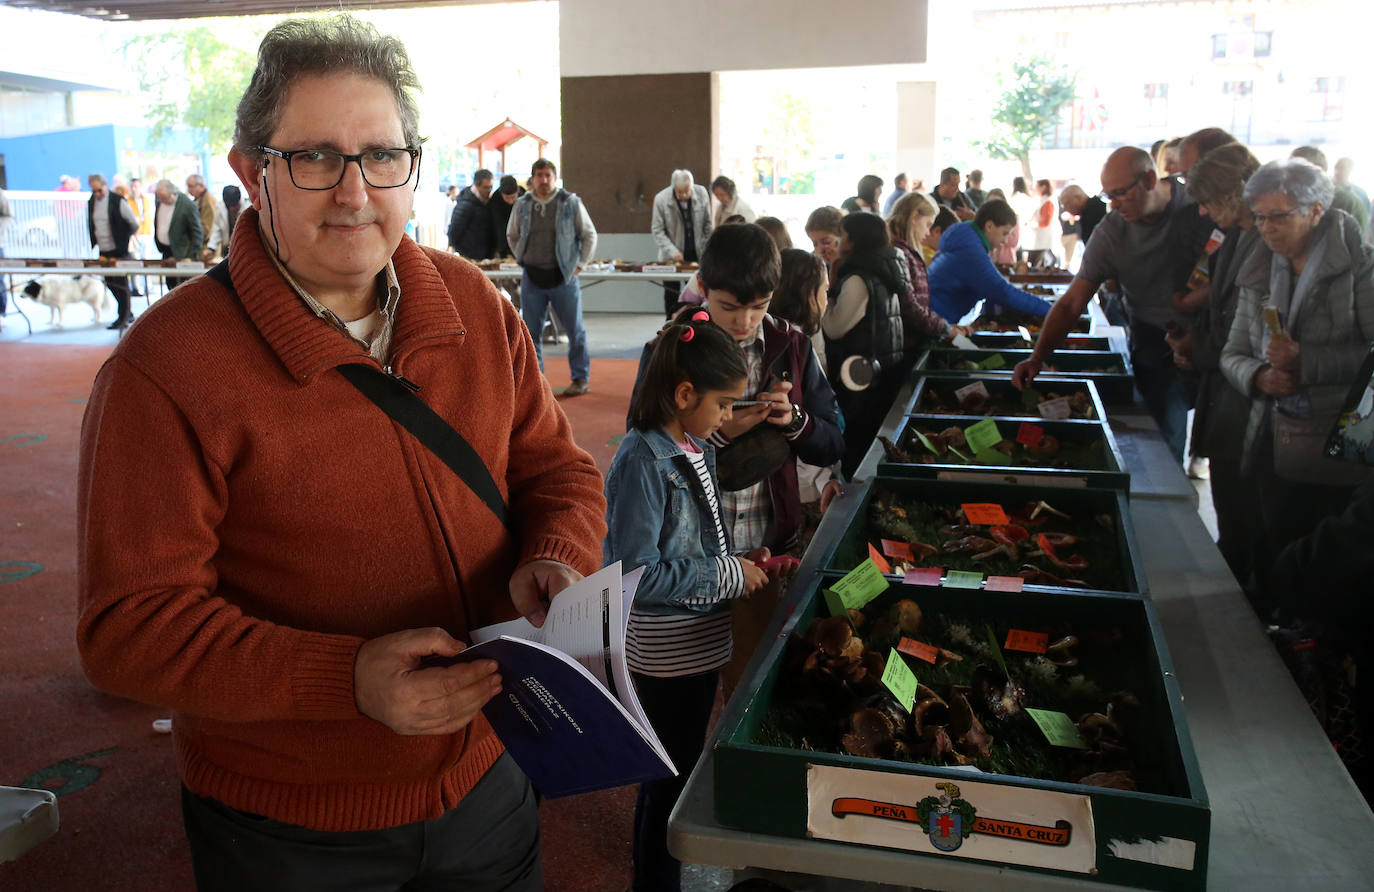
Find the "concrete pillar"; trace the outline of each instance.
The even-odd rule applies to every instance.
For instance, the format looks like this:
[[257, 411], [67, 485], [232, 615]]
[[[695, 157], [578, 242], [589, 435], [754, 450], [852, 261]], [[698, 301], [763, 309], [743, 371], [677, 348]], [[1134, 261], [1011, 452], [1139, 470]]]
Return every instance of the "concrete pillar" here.
[[898, 82], [897, 87], [897, 133], [896, 164], [897, 170], [906, 172], [911, 182], [923, 179], [926, 193], [930, 191], [938, 184], [938, 172], [944, 166], [936, 156], [936, 82], [924, 81], [920, 82]]
[[[561, 82], [563, 133], [561, 173], [565, 187], [581, 196], [599, 232], [597, 254], [600, 259], [653, 260], [657, 252], [649, 233], [654, 195], [669, 185], [673, 169], [690, 169], [698, 182], [708, 188], [717, 171], [719, 114], [718, 77], [711, 72], [665, 74], [564, 77]], [[661, 290], [645, 284], [604, 285], [585, 292], [587, 310], [659, 311], [662, 307]]]

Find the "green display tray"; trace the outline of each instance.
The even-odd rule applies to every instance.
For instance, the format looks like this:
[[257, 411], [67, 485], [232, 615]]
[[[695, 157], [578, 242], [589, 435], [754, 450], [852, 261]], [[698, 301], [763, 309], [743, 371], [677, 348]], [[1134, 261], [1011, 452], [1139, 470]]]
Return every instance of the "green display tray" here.
[[[1038, 332], [1032, 333], [1029, 344], [1018, 332], [974, 332], [969, 338], [978, 348], [995, 349], [1031, 349], [1040, 337]], [[1067, 335], [1065, 346], [1069, 349], [1104, 351], [1112, 350], [1111, 339], [1105, 336], [1098, 336], [1079, 334]]]
[[[1025, 326], [1033, 333], [1038, 333], [1043, 320], [1026, 313], [1007, 310], [999, 313], [980, 315], [969, 324], [974, 332], [1003, 332], [1018, 333], [1018, 326]], [[1082, 313], [1070, 333], [1087, 334], [1091, 331], [1094, 320], [1091, 313]]]
[[[1029, 617], [1048, 626], [1120, 628], [1124, 652], [1142, 655], [1131, 687], [1146, 717], [1130, 744], [1137, 775], [1150, 778], [1154, 792], [1123, 791], [1080, 784], [873, 758], [760, 742], [768, 718], [785, 660], [789, 631], [804, 632], [814, 617], [830, 613], [818, 592], [835, 578], [823, 575], [793, 585], [794, 609], [758, 672], [732, 701], [713, 747], [715, 819], [726, 828], [793, 838], [813, 837], [903, 849], [928, 858], [967, 857], [1007, 866], [1007, 870], [1091, 879], [1104, 883], [1160, 890], [1205, 889], [1210, 829], [1210, 808], [1188, 732], [1179, 688], [1157, 616], [1148, 598], [1100, 593], [1081, 595], [984, 592], [891, 585], [879, 598], [916, 600], [926, 613], [946, 611], [1004, 624]], [[1092, 816], [1073, 825], [1080, 847], [1074, 857], [1091, 859], [1072, 868], [1069, 848], [1050, 850], [1021, 836], [1010, 845], [991, 837], [979, 846], [979, 829], [964, 841], [964, 851], [947, 853], [934, 849], [935, 829], [913, 821], [921, 795], [938, 795], [936, 784], [955, 784], [984, 820], [1000, 818], [990, 790], [1020, 801], [1086, 797]], [[846, 839], [826, 833], [827, 811], [839, 813], [834, 776], [846, 784], [864, 785], [890, 808], [846, 815]], [[831, 786], [808, 787], [823, 772], [830, 775]], [[1027, 851], [1036, 851], [1040, 866], [1026, 866]], [[1004, 857], [983, 859], [978, 852], [1009, 851]], [[1007, 877], [1007, 888], [1016, 888], [1014, 875]]]
[[[906, 414], [940, 415], [954, 417], [985, 417], [1037, 419], [1041, 417], [1036, 409], [1027, 409], [1021, 401], [1021, 391], [1017, 390], [1005, 376], [992, 376], [981, 372], [958, 375], [954, 373], [924, 376], [916, 381], [911, 399], [906, 408]], [[1046, 375], [1037, 377], [1031, 386], [1047, 395], [1052, 392], [1060, 396], [1070, 396], [1077, 393], [1088, 393], [1093, 405], [1091, 421], [1102, 421], [1108, 417], [1095, 385], [1090, 381]], [[983, 410], [968, 412], [959, 410], [955, 391], [975, 381], [982, 381], [992, 400], [1005, 405], [990, 413]]]
[[[955, 457], [929, 463], [918, 461], [903, 462], [885, 457], [878, 465], [878, 474], [895, 477], [921, 477], [945, 480], [971, 480], [1062, 487], [1104, 487], [1129, 491], [1130, 477], [1109, 426], [1103, 422], [1067, 420], [1055, 421], [1014, 418], [991, 418], [1005, 440], [1016, 440], [1021, 424], [1031, 424], [1041, 428], [1046, 435], [1055, 437], [1066, 446], [1098, 445], [1096, 455], [1101, 461], [1095, 466], [1068, 464], [1058, 466], [1017, 463], [1010, 457], [1003, 463], [962, 462]], [[915, 458], [931, 454], [911, 432], [915, 429], [928, 436], [951, 426], [967, 428], [986, 419], [919, 414], [906, 416], [893, 441]], [[972, 457], [969, 450], [963, 448], [963, 453]]]
[[[1104, 402], [1109, 404], [1131, 402], [1134, 397], [1134, 380], [1128, 359], [1122, 354], [1105, 351], [1079, 351], [1062, 349], [1055, 352], [1050, 363], [1055, 368], [1043, 371], [1054, 376], [1089, 380], [1095, 383]], [[964, 350], [932, 347], [920, 357], [915, 366], [916, 371], [936, 375], [977, 373], [1009, 379], [1016, 364], [1030, 357], [1032, 351], [1015, 349], [995, 350]], [[954, 366], [966, 362], [980, 364], [1000, 356], [1001, 364], [999, 368], [983, 368], [976, 371]]]
[[[941, 504], [996, 503], [1006, 506], [1018, 506], [1043, 499], [1056, 508], [1074, 517], [1106, 515], [1112, 518], [1115, 538], [1114, 553], [1119, 566], [1118, 585], [1098, 585], [1095, 589], [1131, 593], [1148, 592], [1146, 581], [1138, 569], [1141, 565], [1125, 492], [1113, 489], [1055, 487], [1047, 485], [993, 483], [892, 476], [882, 472], [867, 485], [863, 499], [853, 513], [845, 530], [832, 542], [823, 543], [823, 551], [818, 566], [827, 571], [845, 573], [855, 568], [867, 558], [870, 541], [868, 526], [869, 507], [877, 494], [890, 493], [904, 500], [920, 500]], [[977, 570], [985, 574], [1007, 575], [996, 562], [980, 567], [944, 555], [938, 555], [925, 563], [950, 569]], [[1026, 590], [1069, 593], [1086, 591], [1080, 588], [1027, 583]], [[1055, 575], [1062, 577], [1072, 576], [1073, 572], [1054, 569]]]

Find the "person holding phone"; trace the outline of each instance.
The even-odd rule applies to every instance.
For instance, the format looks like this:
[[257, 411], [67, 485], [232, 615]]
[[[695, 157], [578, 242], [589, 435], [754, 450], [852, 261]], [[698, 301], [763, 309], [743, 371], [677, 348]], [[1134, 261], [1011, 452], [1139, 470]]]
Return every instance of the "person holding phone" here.
[[[844, 448], [838, 424], [834, 394], [805, 333], [795, 325], [769, 315], [769, 306], [780, 279], [780, 254], [767, 231], [754, 224], [727, 224], [714, 231], [701, 259], [700, 279], [704, 292], [704, 307], [714, 322], [729, 334], [744, 355], [748, 375], [742, 398], [759, 403], [736, 410], [708, 439], [716, 449], [721, 503], [733, 549], [746, 552], [766, 546], [775, 555], [795, 550], [803, 517], [796, 462], [827, 466], [839, 460]], [[752, 599], [747, 611], [736, 611], [735, 659], [722, 673], [729, 691], [756, 645], [781, 587], [772, 585]], [[645, 348], [636, 385], [644, 376], [649, 349]], [[690, 315], [700, 308], [682, 311]]]

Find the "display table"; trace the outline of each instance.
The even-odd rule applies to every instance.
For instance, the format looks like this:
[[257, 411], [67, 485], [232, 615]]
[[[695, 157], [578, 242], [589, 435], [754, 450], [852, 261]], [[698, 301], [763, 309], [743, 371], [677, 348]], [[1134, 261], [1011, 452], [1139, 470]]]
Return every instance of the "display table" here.
[[[1125, 456], [1134, 481], [1130, 507], [1147, 582], [1164, 628], [1185, 701], [1187, 721], [1212, 810], [1208, 886], [1217, 889], [1368, 889], [1374, 868], [1374, 818], [1272, 647], [1195, 511], [1191, 485], [1170, 456], [1148, 415], [1118, 414], [1137, 446]], [[683, 861], [738, 868], [750, 867], [926, 889], [967, 890], [1016, 888], [1021, 890], [1118, 889], [1122, 887], [963, 860], [904, 853], [896, 850], [761, 835], [725, 829], [714, 820], [712, 742], [691, 775], [669, 823], [669, 848]], [[847, 496], [834, 504], [817, 537], [832, 525], [846, 524], [859, 499]], [[770, 634], [786, 634], [803, 586], [790, 591]], [[747, 674], [756, 673], [768, 647], [759, 648]], [[720, 726], [745, 706], [732, 699]], [[807, 575], [815, 558], [809, 554], [798, 575]], [[859, 474], [871, 473], [873, 462], [867, 461]]]

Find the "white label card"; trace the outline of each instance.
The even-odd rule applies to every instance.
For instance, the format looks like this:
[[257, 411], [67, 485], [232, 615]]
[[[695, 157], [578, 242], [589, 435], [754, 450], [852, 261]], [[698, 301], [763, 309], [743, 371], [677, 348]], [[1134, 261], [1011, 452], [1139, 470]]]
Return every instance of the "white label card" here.
[[1068, 419], [1072, 413], [1067, 397], [1060, 397], [1055, 399], [1047, 400], [1039, 404], [1037, 408], [1041, 417], [1048, 419]]
[[182, 270], [197, 270], [202, 271], [206, 268], [203, 262], [195, 260], [178, 260], [175, 269]]
[[979, 349], [976, 343], [966, 335], [961, 334], [957, 334], [950, 340], [953, 346], [960, 349]]
[[892, 848], [921, 853], [1087, 873], [1095, 871], [1097, 846], [1090, 797], [961, 779], [957, 783], [932, 776], [808, 765], [807, 782], [808, 809], [807, 830], [810, 837]]
[[60, 259], [55, 261], [55, 267], [60, 268], [84, 268], [85, 264], [80, 260]]
[[498, 266], [500, 271], [521, 271], [522, 267], [517, 263], [502, 263]]
[[677, 266], [669, 264], [645, 264], [642, 268], [644, 272], [677, 272]]
[[975, 381], [975, 382], [955, 390], [955, 397], [962, 403], [971, 396], [981, 396], [985, 398], [989, 398], [989, 393], [983, 381]]
[[114, 264], [115, 268], [122, 269], [142, 269], [144, 266], [143, 262], [139, 260], [117, 260]]

